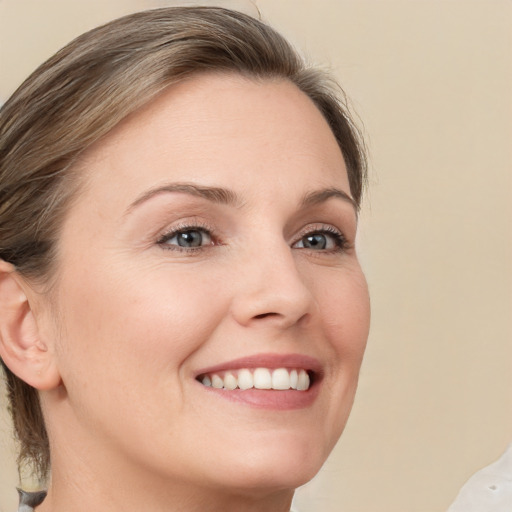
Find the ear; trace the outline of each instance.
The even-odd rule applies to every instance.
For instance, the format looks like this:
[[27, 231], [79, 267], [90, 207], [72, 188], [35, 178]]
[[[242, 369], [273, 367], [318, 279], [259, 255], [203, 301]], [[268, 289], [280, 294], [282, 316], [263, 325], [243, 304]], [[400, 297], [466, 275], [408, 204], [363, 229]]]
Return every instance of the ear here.
[[47, 390], [55, 388], [60, 384], [60, 377], [53, 353], [41, 338], [36, 319], [27, 295], [28, 286], [12, 265], [0, 259], [0, 356], [8, 368], [19, 378], [31, 386], [39, 390]]

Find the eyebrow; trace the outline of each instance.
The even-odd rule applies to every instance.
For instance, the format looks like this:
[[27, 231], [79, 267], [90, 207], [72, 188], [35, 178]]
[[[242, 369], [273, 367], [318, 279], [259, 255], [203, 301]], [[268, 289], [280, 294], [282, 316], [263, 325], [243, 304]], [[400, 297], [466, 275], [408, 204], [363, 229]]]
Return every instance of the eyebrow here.
[[130, 213], [133, 209], [157, 195], [164, 193], [183, 193], [198, 197], [203, 198], [214, 203], [238, 206], [240, 202], [238, 197], [233, 191], [223, 188], [216, 187], [202, 186], [190, 183], [172, 183], [153, 188], [147, 191], [137, 198], [127, 209], [126, 214]]
[[[239, 206], [243, 203], [234, 191], [227, 189], [218, 187], [202, 186], [191, 183], [180, 182], [167, 184], [153, 188], [145, 192], [129, 205], [126, 211], [126, 215], [141, 204], [158, 195], [164, 193], [183, 193], [202, 198], [214, 203], [228, 205]], [[332, 198], [338, 198], [350, 204], [354, 209], [357, 215], [358, 210], [358, 206], [354, 199], [348, 194], [342, 190], [331, 187], [306, 193], [300, 203], [301, 207], [308, 207], [320, 204]]]
[[337, 198], [349, 203], [354, 209], [356, 213], [359, 211], [359, 207], [355, 200], [347, 193], [340, 189], [331, 187], [316, 191], [308, 193], [302, 198], [301, 205], [304, 207], [313, 206], [324, 202], [331, 198]]

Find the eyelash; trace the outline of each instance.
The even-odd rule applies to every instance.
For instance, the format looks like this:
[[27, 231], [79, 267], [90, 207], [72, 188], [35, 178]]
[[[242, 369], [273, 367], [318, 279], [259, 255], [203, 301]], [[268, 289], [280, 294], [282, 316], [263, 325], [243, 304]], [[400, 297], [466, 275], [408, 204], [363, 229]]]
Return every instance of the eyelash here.
[[[184, 224], [176, 226], [170, 231], [166, 232], [159, 237], [157, 243], [162, 249], [167, 250], [177, 251], [191, 255], [195, 253], [203, 251], [214, 245], [223, 245], [213, 234], [213, 230], [207, 225], [197, 221], [196, 223]], [[304, 240], [305, 237], [318, 234], [327, 235], [331, 237], [334, 243], [334, 248], [317, 250], [309, 249], [305, 247], [297, 249], [306, 250], [313, 252], [319, 252], [323, 254], [341, 253], [346, 251], [352, 247], [343, 233], [337, 229], [330, 225], [322, 225], [317, 227], [304, 229], [293, 243], [292, 247]], [[171, 245], [167, 243], [170, 240], [181, 233], [191, 232], [189, 231], [198, 231], [206, 235], [211, 239], [211, 243], [195, 247], [184, 247], [177, 245]]]

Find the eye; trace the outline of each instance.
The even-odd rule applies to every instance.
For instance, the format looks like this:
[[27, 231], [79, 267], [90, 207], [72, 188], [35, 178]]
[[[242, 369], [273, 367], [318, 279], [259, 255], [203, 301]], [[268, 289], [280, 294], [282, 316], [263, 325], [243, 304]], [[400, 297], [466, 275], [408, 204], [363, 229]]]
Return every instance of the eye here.
[[328, 239], [326, 235], [322, 233], [316, 233], [303, 237], [299, 243], [305, 248], [319, 250], [323, 250], [327, 248], [328, 243]]
[[179, 250], [184, 249], [194, 249], [213, 244], [212, 243], [212, 239], [210, 234], [206, 229], [197, 227], [191, 227], [187, 228], [182, 228], [166, 234], [158, 241], [159, 244], [165, 246], [172, 246], [168, 248], [175, 248]]
[[344, 235], [333, 228], [327, 228], [310, 232], [302, 236], [302, 238], [293, 245], [294, 248], [305, 249], [316, 251], [332, 251], [330, 252], [342, 251], [347, 248], [348, 243]]

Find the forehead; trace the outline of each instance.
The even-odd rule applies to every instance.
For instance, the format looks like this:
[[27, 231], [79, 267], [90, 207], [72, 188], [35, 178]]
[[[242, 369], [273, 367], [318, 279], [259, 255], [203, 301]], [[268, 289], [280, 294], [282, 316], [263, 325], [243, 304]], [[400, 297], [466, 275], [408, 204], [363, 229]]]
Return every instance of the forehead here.
[[201, 74], [169, 87], [144, 107], [128, 117], [106, 136], [86, 152], [82, 164], [87, 183], [94, 188], [116, 182], [127, 189], [130, 184], [135, 188], [154, 186], [169, 179], [202, 181], [210, 185], [245, 179], [249, 188], [251, 179], [258, 183], [267, 181], [277, 183], [281, 177], [286, 180], [295, 174], [313, 186], [327, 186], [335, 184], [349, 192], [348, 179], [341, 151], [327, 123], [313, 102], [291, 82], [284, 80], [258, 80], [230, 74]]

